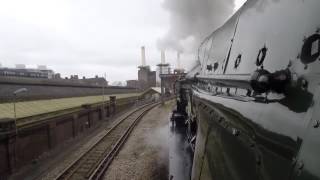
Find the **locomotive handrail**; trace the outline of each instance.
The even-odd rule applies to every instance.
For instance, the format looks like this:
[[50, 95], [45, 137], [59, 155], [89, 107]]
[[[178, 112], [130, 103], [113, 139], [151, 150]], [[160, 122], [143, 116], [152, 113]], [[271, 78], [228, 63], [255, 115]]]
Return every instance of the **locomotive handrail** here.
[[213, 86], [214, 85], [222, 87], [234, 87], [238, 88], [251, 89], [250, 81], [251, 79], [251, 74], [218, 74], [214, 75], [199, 75], [195, 77], [197, 79], [195, 80], [204, 81], [210, 82]]
[[196, 75], [195, 80], [209, 83], [212, 85], [222, 87], [230, 87], [247, 89], [249, 90], [253, 90], [258, 93], [264, 93], [269, 91], [273, 91], [281, 94], [284, 90], [286, 85], [290, 84], [292, 78], [292, 74], [288, 68], [271, 73], [268, 71], [263, 69], [259, 69], [255, 71], [251, 74], [229, 74], [207, 75]]

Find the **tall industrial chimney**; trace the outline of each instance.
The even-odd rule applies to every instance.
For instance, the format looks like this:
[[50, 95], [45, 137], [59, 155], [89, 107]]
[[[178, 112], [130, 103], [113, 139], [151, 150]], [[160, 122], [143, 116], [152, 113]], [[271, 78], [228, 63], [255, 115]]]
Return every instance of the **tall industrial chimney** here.
[[141, 48], [141, 64], [142, 62], [141, 66], [144, 66], [142, 67], [146, 66], [146, 61], [145, 52], [145, 48], [143, 45]]
[[161, 64], [165, 64], [165, 51], [163, 50], [161, 50]]
[[177, 69], [181, 69], [180, 55], [180, 52], [177, 52]]

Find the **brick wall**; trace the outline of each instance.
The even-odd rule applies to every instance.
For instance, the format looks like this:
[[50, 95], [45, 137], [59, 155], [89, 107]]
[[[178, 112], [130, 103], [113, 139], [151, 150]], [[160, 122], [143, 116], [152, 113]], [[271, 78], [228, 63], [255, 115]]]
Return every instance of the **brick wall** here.
[[121, 99], [120, 104], [115, 103], [115, 107], [110, 107], [113, 105], [105, 105], [105, 110], [103, 110], [102, 106], [98, 107], [87, 107], [77, 112], [56, 117], [42, 121], [38, 123], [19, 128], [18, 135], [17, 137], [14, 129], [6, 132], [0, 132], [0, 178], [20, 168], [26, 164], [37, 158], [42, 154], [58, 146], [67, 140], [72, 138], [84, 132], [90, 128], [95, 128], [102, 120], [106, 120], [108, 119], [101, 117], [112, 116], [112, 112], [116, 112], [118, 113], [132, 106], [134, 102], [135, 98], [128, 98], [126, 99]]
[[[54, 98], [73, 97], [85, 96], [98, 95], [102, 95], [102, 87], [98, 86], [92, 86], [74, 83], [61, 83], [53, 81], [36, 81], [29, 78], [23, 81], [19, 79], [20, 80], [14, 79], [5, 79], [2, 77], [0, 77], [0, 102], [12, 101], [13, 97], [13, 92], [18, 89], [23, 88], [27, 88], [28, 90], [27, 92], [19, 94], [19, 99], [22, 100], [48, 99]], [[123, 87], [118, 87], [108, 86], [104, 88], [104, 94], [112, 94], [129, 93], [133, 93], [137, 90], [133, 88]]]
[[7, 150], [7, 146], [6, 142], [1, 142], [0, 145], [0, 157], [1, 155], [0, 162], [0, 180], [1, 178], [1, 174], [3, 174], [3, 175], [7, 173], [9, 170], [8, 163], [9, 165], [8, 159], [8, 155], [7, 157], [8, 152]]
[[40, 154], [49, 150], [49, 146], [48, 135], [47, 126], [40, 126], [42, 127], [32, 128], [18, 132], [18, 137], [16, 141], [16, 167], [20, 167], [29, 162], [33, 159], [37, 158]]
[[72, 117], [68, 117], [61, 120], [56, 123], [55, 131], [56, 137], [55, 137], [56, 142], [62, 142], [69, 139], [73, 137], [73, 121]]

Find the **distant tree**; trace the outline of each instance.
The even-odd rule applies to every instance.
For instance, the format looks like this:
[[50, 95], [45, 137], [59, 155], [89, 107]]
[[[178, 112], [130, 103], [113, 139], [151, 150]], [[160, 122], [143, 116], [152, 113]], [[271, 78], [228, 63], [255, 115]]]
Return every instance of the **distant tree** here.
[[115, 81], [110, 84], [113, 86], [126, 86], [126, 83], [121, 81]]

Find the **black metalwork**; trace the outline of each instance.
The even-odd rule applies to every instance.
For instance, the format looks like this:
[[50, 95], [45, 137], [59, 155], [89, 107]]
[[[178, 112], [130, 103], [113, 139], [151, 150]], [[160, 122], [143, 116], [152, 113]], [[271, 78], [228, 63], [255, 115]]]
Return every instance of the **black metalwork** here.
[[264, 47], [260, 49], [257, 56], [256, 62], [256, 66], [260, 66], [263, 65], [264, 59], [265, 61], [266, 54], [268, 49], [265, 47]]
[[241, 54], [239, 54], [234, 63], [234, 67], [236, 70], [239, 66], [241, 62]]

